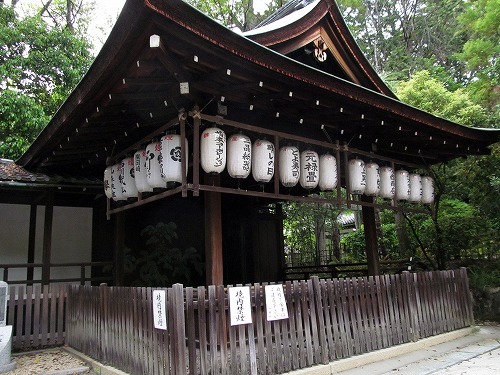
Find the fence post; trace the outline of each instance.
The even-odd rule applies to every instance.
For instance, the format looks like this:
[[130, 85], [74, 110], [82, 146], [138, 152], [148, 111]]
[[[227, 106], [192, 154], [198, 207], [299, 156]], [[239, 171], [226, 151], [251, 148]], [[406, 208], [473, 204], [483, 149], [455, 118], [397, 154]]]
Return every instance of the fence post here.
[[172, 333], [172, 339], [173, 351], [172, 366], [174, 375], [185, 375], [187, 370], [186, 363], [186, 337], [184, 305], [184, 288], [182, 284], [174, 284], [172, 287], [172, 296], [174, 309], [168, 318], [173, 320], [174, 331]]
[[465, 293], [465, 301], [466, 305], [465, 307], [467, 315], [466, 320], [468, 321], [466, 321], [470, 326], [474, 325], [473, 306], [473, 301], [471, 291], [470, 289], [468, 276], [466, 267], [461, 267], [459, 271], [460, 276], [463, 280], [463, 282], [464, 288], [463, 293]]
[[419, 329], [418, 320], [417, 309], [414, 292], [414, 286], [412, 274], [408, 271], [403, 271], [402, 274], [404, 282], [404, 286], [406, 290], [407, 301], [405, 301], [409, 307], [409, 317], [410, 333], [409, 337], [414, 341], [417, 341], [419, 338]]

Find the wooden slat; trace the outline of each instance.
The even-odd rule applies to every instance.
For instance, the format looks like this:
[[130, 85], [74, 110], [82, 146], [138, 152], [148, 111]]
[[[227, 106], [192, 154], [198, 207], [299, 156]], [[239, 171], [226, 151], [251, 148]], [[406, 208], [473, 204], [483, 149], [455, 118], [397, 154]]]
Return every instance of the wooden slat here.
[[302, 281], [300, 285], [301, 287], [301, 302], [302, 314], [305, 336], [305, 341], [307, 364], [309, 366], [313, 365], [314, 361], [314, 350], [312, 341], [311, 326], [311, 322], [309, 318], [309, 311], [310, 307], [309, 305], [308, 286], [307, 282]]
[[216, 287], [211, 284], [208, 288], [208, 299], [209, 303], [208, 310], [209, 342], [210, 348], [210, 365], [211, 373], [215, 374], [219, 374], [219, 364], [217, 358], [217, 328], [216, 305]]
[[20, 284], [17, 288], [16, 311], [16, 321], [15, 330], [14, 334], [16, 335], [16, 339], [14, 345], [13, 344], [14, 349], [22, 349], [22, 339], [23, 323], [24, 301], [24, 286]]
[[262, 298], [261, 292], [262, 288], [259, 283], [255, 283], [253, 289], [253, 295], [255, 310], [255, 328], [257, 339], [257, 346], [256, 350], [258, 354], [257, 357], [257, 369], [259, 374], [266, 374], [266, 357], [264, 331], [264, 326], [263, 321], [265, 318], [263, 311], [264, 304]]
[[[293, 281], [293, 295], [295, 311], [295, 317], [297, 337], [298, 346], [299, 354], [299, 364], [300, 368], [307, 367], [307, 353], [305, 349], [305, 344], [306, 346], [304, 335], [304, 328], [302, 314], [302, 301], [301, 294], [302, 296], [301, 284], [297, 281]], [[272, 369], [274, 368], [272, 361], [268, 361]]]
[[[29, 285], [26, 289], [26, 303], [25, 328], [25, 348], [31, 348], [32, 330], [32, 321], [33, 299], [33, 286]], [[63, 334], [63, 327], [61, 327], [60, 333]], [[60, 343], [62, 344], [63, 339]], [[62, 322], [62, 315], [61, 320]]]
[[324, 306], [325, 304], [322, 298], [321, 285], [318, 277], [313, 277], [310, 283], [309, 291], [310, 299], [313, 298], [314, 302], [314, 308], [311, 313], [312, 322], [314, 326], [314, 330], [317, 340], [314, 344], [319, 347], [316, 355], [316, 359], [319, 363], [328, 364], [328, 349], [327, 338], [325, 330]]
[[206, 295], [205, 287], [201, 286], [197, 288], [197, 306], [199, 331], [200, 361], [200, 371], [201, 375], [205, 375], [209, 373], [208, 370], [209, 366], [207, 364], [208, 359], [209, 361], [207, 343], [207, 326], [206, 311], [208, 306], [205, 305]]
[[285, 298], [287, 302], [289, 317], [288, 321], [289, 325], [289, 329], [291, 350], [291, 358], [292, 356], [291, 365], [291, 370], [295, 370], [299, 368], [300, 357], [299, 354], [299, 343], [297, 334], [296, 321], [296, 317], [295, 313], [296, 307], [292, 289], [292, 284], [289, 280], [285, 284]]

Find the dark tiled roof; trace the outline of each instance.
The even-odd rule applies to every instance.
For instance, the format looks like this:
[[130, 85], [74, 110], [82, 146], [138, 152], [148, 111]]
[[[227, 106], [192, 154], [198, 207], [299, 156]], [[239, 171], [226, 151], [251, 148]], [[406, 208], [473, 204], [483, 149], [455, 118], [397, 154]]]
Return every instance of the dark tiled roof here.
[[96, 179], [92, 179], [80, 177], [55, 175], [48, 175], [41, 173], [33, 173], [16, 164], [14, 161], [0, 158], [0, 182], [33, 183], [39, 183], [45, 185], [68, 185], [102, 186], [102, 181]]
[[51, 180], [47, 175], [40, 173], [31, 173], [15, 163], [14, 161], [6, 159], [0, 159], [0, 181], [25, 182], [47, 182]]

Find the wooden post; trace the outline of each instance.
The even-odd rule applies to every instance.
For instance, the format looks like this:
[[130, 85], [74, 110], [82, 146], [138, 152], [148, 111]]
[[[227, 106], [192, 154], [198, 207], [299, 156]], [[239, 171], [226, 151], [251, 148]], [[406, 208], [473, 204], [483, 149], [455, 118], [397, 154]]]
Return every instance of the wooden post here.
[[[362, 205], [362, 212], [364, 228], [364, 233], [366, 246], [366, 250], [368, 266], [368, 276], [375, 276], [380, 274], [380, 268], [378, 252], [378, 244], [376, 227], [375, 218], [375, 208], [373, 207]], [[364, 202], [373, 202], [373, 198], [362, 195], [360, 199]]]
[[47, 193], [45, 207], [44, 230], [43, 241], [42, 264], [42, 285], [48, 285], [50, 282], [50, 274], [51, 252], [52, 231], [53, 223], [54, 192], [51, 191]]
[[[211, 192], [205, 191], [204, 196], [205, 200], [204, 204], [205, 212], [205, 247], [206, 269], [206, 285], [223, 285], [223, 266], [222, 243], [222, 231], [221, 208], [221, 193], [217, 192]], [[220, 185], [220, 176], [211, 176], [213, 183], [218, 186]]]
[[[34, 263], [35, 257], [36, 230], [37, 214], [37, 205], [33, 203], [30, 207], [30, 214], [29, 233], [28, 252], [27, 259], [27, 263]], [[32, 285], [33, 283], [34, 271], [34, 267], [27, 267], [27, 285]]]
[[114, 240], [115, 238], [114, 247], [114, 280], [115, 286], [123, 285], [124, 273], [124, 252], [125, 222], [124, 214], [123, 212], [119, 212], [114, 215], [115, 223], [114, 232]]

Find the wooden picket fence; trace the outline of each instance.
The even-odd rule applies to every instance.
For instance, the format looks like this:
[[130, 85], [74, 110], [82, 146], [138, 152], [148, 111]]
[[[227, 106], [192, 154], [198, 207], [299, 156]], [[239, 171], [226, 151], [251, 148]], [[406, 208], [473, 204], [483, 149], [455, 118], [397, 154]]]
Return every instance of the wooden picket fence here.
[[67, 330], [67, 344], [80, 351], [132, 374], [278, 374], [368, 352], [473, 325], [472, 303], [465, 269], [445, 271], [339, 279], [319, 279], [315, 277], [306, 281], [288, 281], [282, 285], [290, 318], [271, 322], [266, 320], [264, 284], [254, 284], [250, 286], [252, 308], [252, 324], [231, 326], [228, 305], [228, 289], [223, 286], [184, 288], [181, 284], [166, 289], [167, 330], [155, 329], [153, 321], [153, 288], [142, 288], [71, 286], [68, 295]]
[[42, 348], [63, 345], [65, 338], [65, 314], [67, 290], [66, 285], [56, 285], [35, 286], [13, 285], [9, 286], [9, 297], [7, 303], [7, 324], [13, 326], [13, 338], [12, 342], [13, 350], [17, 351], [37, 349]]

